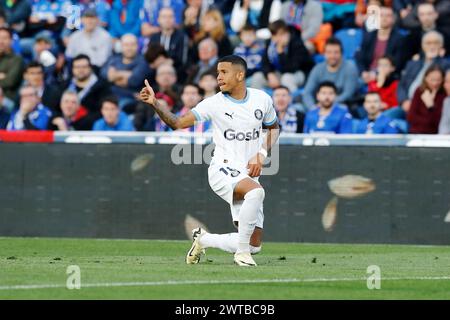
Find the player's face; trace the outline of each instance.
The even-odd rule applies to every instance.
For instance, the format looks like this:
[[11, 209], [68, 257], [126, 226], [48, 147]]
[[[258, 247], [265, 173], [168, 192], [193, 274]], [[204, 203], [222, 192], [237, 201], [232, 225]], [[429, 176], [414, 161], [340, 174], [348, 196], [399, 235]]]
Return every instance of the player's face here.
[[218, 84], [221, 92], [229, 92], [233, 90], [238, 84], [240, 82], [244, 80], [244, 72], [230, 62], [222, 62], [218, 64], [217, 71], [218, 72], [217, 79]]
[[327, 87], [323, 87], [318, 91], [317, 96], [317, 98], [319, 105], [325, 108], [330, 108], [333, 104], [336, 97], [336, 94], [333, 88]]
[[374, 115], [376, 115], [381, 109], [381, 101], [378, 95], [374, 94], [367, 94], [364, 101], [364, 107], [367, 112], [369, 116]]

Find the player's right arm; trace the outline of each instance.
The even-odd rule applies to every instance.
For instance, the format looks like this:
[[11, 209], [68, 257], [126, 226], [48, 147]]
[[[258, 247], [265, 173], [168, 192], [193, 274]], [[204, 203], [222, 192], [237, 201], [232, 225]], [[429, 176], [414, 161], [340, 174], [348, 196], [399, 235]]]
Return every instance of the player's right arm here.
[[161, 120], [174, 130], [187, 128], [193, 126], [196, 120], [195, 115], [190, 111], [179, 118], [164, 106], [159, 104], [155, 96], [154, 90], [152, 88], [149, 84], [147, 80], [145, 80], [145, 86], [141, 89], [140, 93], [140, 97], [141, 101], [150, 105], [155, 111], [159, 116]]

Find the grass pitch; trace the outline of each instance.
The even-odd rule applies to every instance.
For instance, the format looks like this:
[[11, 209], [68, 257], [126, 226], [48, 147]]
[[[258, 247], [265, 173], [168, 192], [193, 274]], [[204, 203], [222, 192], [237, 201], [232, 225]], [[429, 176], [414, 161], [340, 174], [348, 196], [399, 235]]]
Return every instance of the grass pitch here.
[[[185, 254], [192, 244], [188, 241], [112, 240], [30, 238], [0, 238], [0, 299], [259, 299], [450, 299], [450, 246], [361, 245], [302, 244], [296, 243], [265, 243], [261, 254], [254, 257], [259, 266], [255, 268], [244, 268], [233, 265], [233, 255], [209, 248], [199, 265], [185, 265]], [[381, 269], [381, 290], [371, 290], [367, 289], [367, 267], [375, 264]], [[81, 289], [66, 289], [68, 265], [79, 265], [81, 272]]]

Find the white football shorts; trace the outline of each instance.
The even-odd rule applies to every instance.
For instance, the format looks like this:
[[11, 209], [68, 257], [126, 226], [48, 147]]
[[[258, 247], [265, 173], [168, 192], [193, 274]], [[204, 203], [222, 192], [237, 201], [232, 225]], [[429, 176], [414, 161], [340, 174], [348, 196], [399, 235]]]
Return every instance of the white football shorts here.
[[[243, 201], [237, 201], [233, 202], [233, 197], [234, 189], [238, 182], [246, 178], [250, 178], [259, 183], [259, 177], [254, 178], [249, 176], [248, 173], [247, 168], [234, 165], [230, 162], [226, 163], [222, 161], [214, 161], [213, 159], [208, 169], [208, 179], [210, 187], [215, 193], [229, 204], [233, 222], [239, 222], [239, 211]], [[263, 206], [262, 204], [258, 211], [256, 227], [263, 228], [264, 215], [263, 212]]]

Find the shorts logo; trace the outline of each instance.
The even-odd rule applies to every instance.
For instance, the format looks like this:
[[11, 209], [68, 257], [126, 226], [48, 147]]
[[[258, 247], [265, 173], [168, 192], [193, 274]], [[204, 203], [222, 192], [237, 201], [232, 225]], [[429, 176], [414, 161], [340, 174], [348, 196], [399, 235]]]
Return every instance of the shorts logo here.
[[254, 113], [255, 116], [257, 120], [262, 120], [263, 116], [263, 112], [259, 109], [256, 109]]

